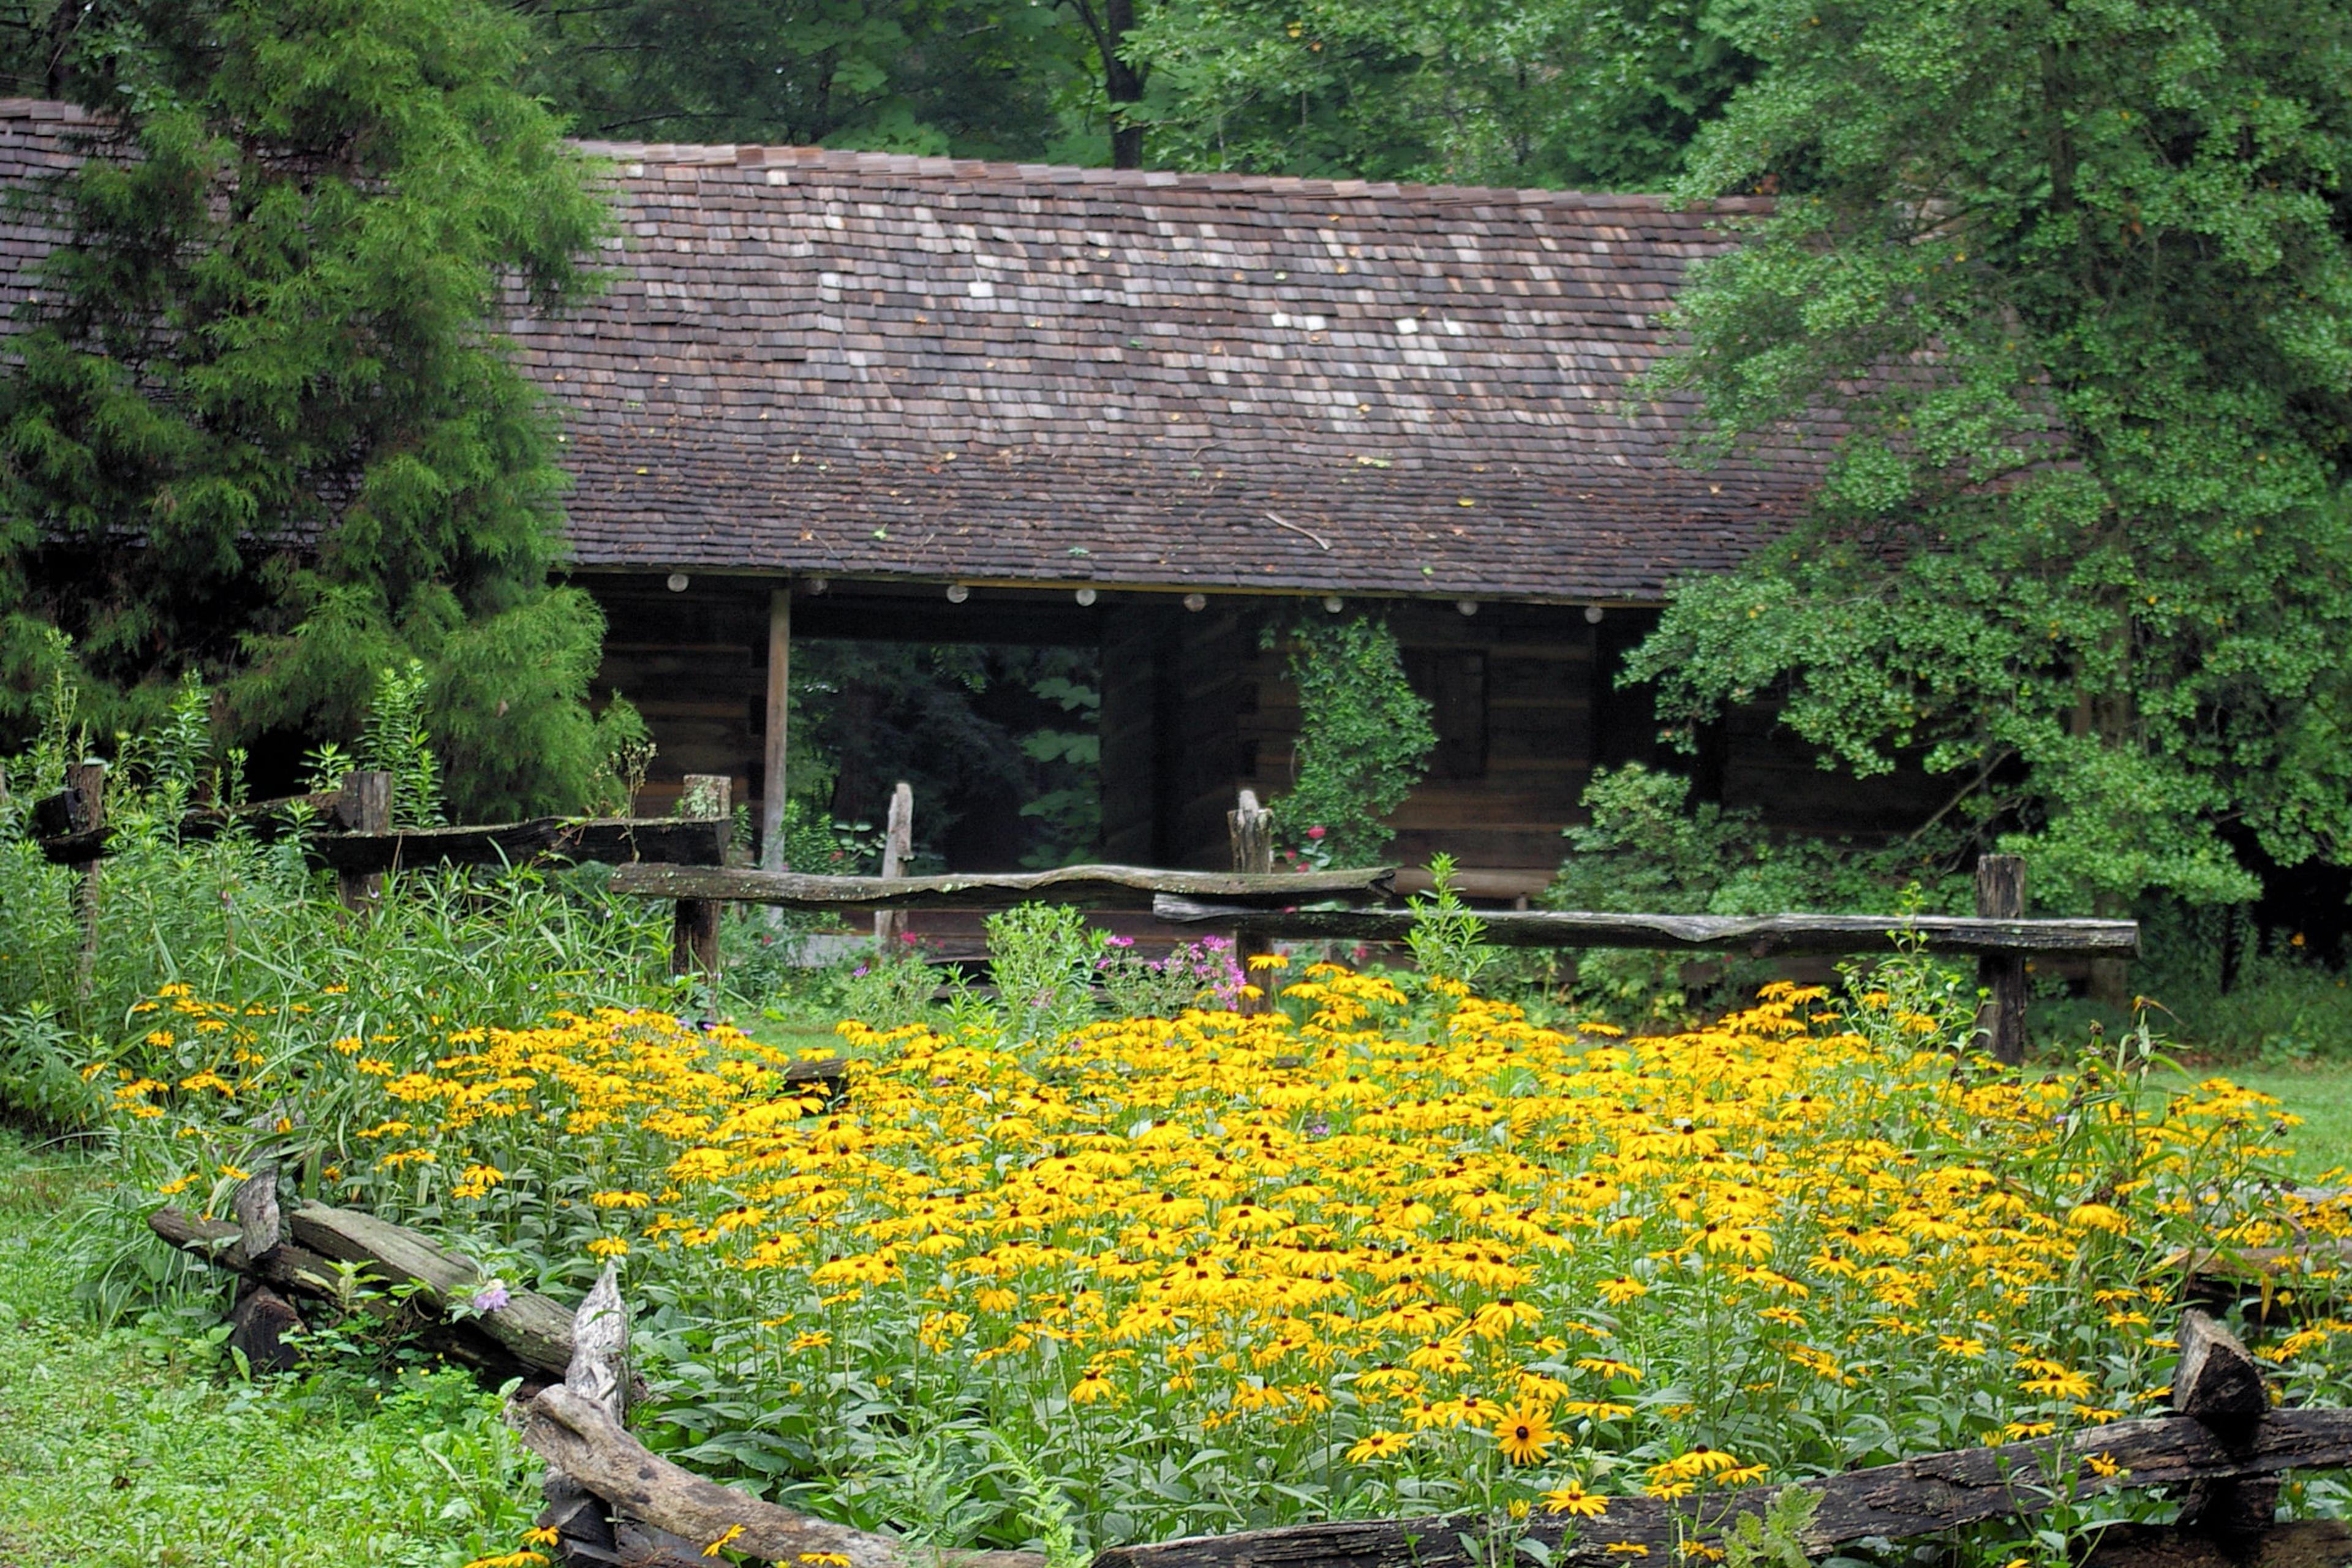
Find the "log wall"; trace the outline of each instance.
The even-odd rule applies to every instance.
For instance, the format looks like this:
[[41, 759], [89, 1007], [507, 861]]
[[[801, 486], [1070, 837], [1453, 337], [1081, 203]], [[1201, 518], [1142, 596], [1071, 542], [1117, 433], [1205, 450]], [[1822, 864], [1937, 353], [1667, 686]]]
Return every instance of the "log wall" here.
[[[1434, 767], [1400, 811], [1393, 857], [1411, 868], [1444, 850], [1463, 864], [1466, 891], [1507, 901], [1540, 891], [1561, 858], [1560, 828], [1582, 818], [1579, 800], [1595, 767], [1643, 762], [1691, 775], [1698, 799], [1759, 810], [1769, 826], [1799, 831], [1878, 834], [1905, 831], [1942, 804], [1937, 784], [1915, 770], [1864, 781], [1823, 772], [1765, 703], [1739, 707], [1700, 734], [1696, 756], [1662, 745], [1647, 690], [1619, 690], [1614, 679], [1624, 654], [1654, 626], [1657, 612], [1611, 607], [1596, 624], [1581, 607], [1483, 604], [1469, 616], [1449, 603], [1349, 603], [1342, 615], [1371, 607], [1391, 617], [1416, 686], [1437, 704], [1441, 743]], [[1281, 649], [1260, 647], [1265, 630], [1318, 609], [1313, 601], [1222, 595], [1190, 612], [1174, 595], [1110, 594], [1083, 609], [1066, 592], [981, 587], [951, 605], [938, 586], [837, 584], [827, 595], [797, 598], [795, 636], [1016, 643], [1094, 643], [1102, 652], [1102, 859], [1173, 868], [1222, 868], [1229, 858], [1225, 816], [1241, 788], [1276, 797], [1295, 781], [1298, 703]], [[673, 593], [660, 576], [603, 574], [584, 578], [610, 626], [596, 695], [616, 688], [645, 712], [659, 748], [641, 811], [667, 810], [688, 773], [726, 775], [738, 800], [763, 799], [769, 578], [702, 576]]]

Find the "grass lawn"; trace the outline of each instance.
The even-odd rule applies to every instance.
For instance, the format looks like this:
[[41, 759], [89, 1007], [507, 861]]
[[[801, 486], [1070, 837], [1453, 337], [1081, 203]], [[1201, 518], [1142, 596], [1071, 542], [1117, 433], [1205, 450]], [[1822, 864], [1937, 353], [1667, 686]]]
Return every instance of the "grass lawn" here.
[[497, 1418], [498, 1401], [454, 1372], [385, 1379], [378, 1385], [354, 1375], [245, 1382], [224, 1374], [209, 1347], [173, 1339], [185, 1326], [98, 1330], [68, 1294], [79, 1272], [68, 1251], [67, 1213], [101, 1177], [88, 1156], [33, 1152], [15, 1135], [0, 1131], [0, 1568], [69, 1563], [88, 1568], [244, 1568], [279, 1563], [383, 1564], [438, 1568], [512, 1550], [536, 1500], [523, 1455]]
[[2296, 1169], [2314, 1177], [2335, 1166], [2352, 1167], [2352, 1064], [2300, 1068], [2223, 1067], [2213, 1070], [2233, 1081], [2276, 1097], [2305, 1123], [2294, 1131], [2294, 1142], [2297, 1151]]

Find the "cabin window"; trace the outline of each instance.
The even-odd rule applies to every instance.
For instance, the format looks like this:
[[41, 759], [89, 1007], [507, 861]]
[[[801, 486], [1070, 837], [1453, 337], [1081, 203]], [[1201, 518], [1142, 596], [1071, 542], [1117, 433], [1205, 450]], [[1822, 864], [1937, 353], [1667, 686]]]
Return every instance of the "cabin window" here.
[[1429, 778], [1441, 781], [1475, 781], [1486, 777], [1487, 760], [1487, 717], [1486, 656], [1484, 651], [1444, 648], [1408, 648], [1402, 650], [1406, 674], [1414, 690], [1432, 705], [1432, 722], [1438, 740], [1431, 760]]

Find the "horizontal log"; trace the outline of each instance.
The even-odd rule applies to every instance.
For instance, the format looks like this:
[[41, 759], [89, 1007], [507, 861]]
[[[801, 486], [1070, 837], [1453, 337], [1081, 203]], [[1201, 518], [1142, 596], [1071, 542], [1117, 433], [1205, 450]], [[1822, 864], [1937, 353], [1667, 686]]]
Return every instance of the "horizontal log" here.
[[[316, 1204], [304, 1204], [294, 1209], [288, 1220], [295, 1242], [327, 1258], [356, 1264], [385, 1284], [411, 1283], [427, 1306], [440, 1310], [470, 1297], [488, 1280], [474, 1259], [442, 1246], [415, 1231], [360, 1212]], [[505, 1306], [466, 1320], [470, 1327], [492, 1340], [526, 1367], [562, 1377], [573, 1354], [572, 1311], [538, 1292], [513, 1289]]]
[[[1939, 953], [2133, 957], [2138, 952], [2138, 926], [2135, 921], [2084, 920], [1996, 920], [1964, 917], [1782, 914], [1750, 918], [1537, 910], [1479, 910], [1486, 940], [1498, 945], [1556, 948], [1616, 948], [1701, 952], [1737, 950], [1758, 958], [1788, 953], [1852, 953], [1885, 948], [1895, 934], [1916, 939], [1925, 950]], [[1154, 898], [1153, 914], [1165, 922], [1236, 930], [1267, 937], [1366, 942], [1402, 942], [1417, 919], [1410, 910], [1274, 910], [1169, 892]]]
[[1028, 901], [1140, 909], [1155, 895], [1219, 900], [1240, 907], [1279, 907], [1326, 900], [1371, 900], [1386, 897], [1394, 884], [1395, 867], [1339, 871], [1259, 874], [1173, 870], [1088, 864], [1034, 873], [979, 873], [904, 877], [838, 877], [799, 873], [646, 865], [624, 867], [612, 880], [613, 891], [649, 898], [759, 903], [794, 909], [847, 913], [913, 909], [1003, 910]]
[[235, 1223], [193, 1215], [179, 1208], [167, 1206], [150, 1213], [147, 1223], [152, 1232], [166, 1242], [209, 1263], [272, 1287], [316, 1297], [334, 1297], [340, 1272], [332, 1262], [310, 1249], [282, 1242], [257, 1259], [244, 1247], [242, 1227]]
[[520, 863], [545, 857], [609, 863], [656, 862], [715, 867], [723, 861], [730, 826], [727, 819], [546, 819], [508, 825], [404, 830], [387, 833], [322, 836], [311, 841], [310, 855], [314, 862], [342, 872], [376, 872], [429, 865], [501, 865]]
[[644, 1448], [597, 1401], [560, 1383], [542, 1389], [523, 1409], [520, 1441], [568, 1477], [625, 1516], [704, 1547], [727, 1539], [727, 1550], [790, 1564], [821, 1555], [845, 1559], [853, 1568], [1045, 1568], [1043, 1554], [1014, 1552], [942, 1552], [799, 1514], [698, 1477]]
[[[1798, 1484], [1821, 1495], [1820, 1506], [1801, 1540], [1814, 1555], [1870, 1536], [1898, 1540], [2000, 1517], [2039, 1511], [2067, 1487], [2172, 1486], [2201, 1479], [2255, 1477], [2352, 1464], [2352, 1411], [2307, 1409], [2273, 1413], [2258, 1422], [2242, 1448], [2226, 1447], [2197, 1421], [2184, 1416], [2139, 1419], [2088, 1428], [2065, 1438], [1937, 1454]], [[1097, 1555], [1092, 1568], [1481, 1568], [1488, 1554], [1471, 1550], [1486, 1523], [1470, 1516], [1439, 1517], [1297, 1526], [1112, 1549]], [[1511, 1528], [1544, 1543], [1559, 1561], [1595, 1568], [1629, 1560], [1612, 1546], [1642, 1546], [1655, 1563], [1675, 1562], [1681, 1541], [1716, 1537], [1739, 1516], [1764, 1512], [1781, 1488], [1726, 1494], [1696, 1510], [1647, 1498], [1610, 1498], [1603, 1517], [1576, 1521], [1541, 1514]], [[2105, 1479], [2084, 1467], [2092, 1457], [2117, 1466], [2120, 1473]]]
[[[341, 795], [331, 791], [247, 803], [237, 806], [203, 808], [184, 814], [176, 827], [177, 836], [184, 840], [213, 839], [234, 826], [242, 826], [264, 841], [277, 837], [292, 821], [299, 808], [310, 814], [318, 820], [331, 820]], [[106, 857], [120, 831], [118, 826], [82, 832], [47, 831], [44, 825], [55, 818], [37, 815], [35, 826], [45, 857], [51, 864], [79, 865]], [[39, 804], [44, 807], [67, 801], [62, 794]]]

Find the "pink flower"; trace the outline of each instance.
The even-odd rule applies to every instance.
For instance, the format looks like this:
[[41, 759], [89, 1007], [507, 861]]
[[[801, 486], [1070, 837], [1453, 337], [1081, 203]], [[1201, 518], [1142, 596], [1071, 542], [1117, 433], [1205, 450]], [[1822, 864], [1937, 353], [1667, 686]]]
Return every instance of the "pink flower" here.
[[1307, 837], [1311, 840], [1319, 840], [1327, 836], [1327, 829], [1319, 825], [1309, 827], [1307, 831]]
[[492, 1312], [507, 1308], [510, 1302], [510, 1294], [503, 1285], [495, 1282], [472, 1296], [471, 1305], [476, 1311], [486, 1313]]

